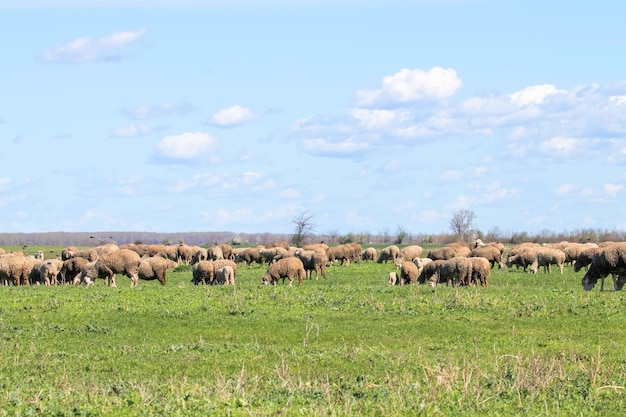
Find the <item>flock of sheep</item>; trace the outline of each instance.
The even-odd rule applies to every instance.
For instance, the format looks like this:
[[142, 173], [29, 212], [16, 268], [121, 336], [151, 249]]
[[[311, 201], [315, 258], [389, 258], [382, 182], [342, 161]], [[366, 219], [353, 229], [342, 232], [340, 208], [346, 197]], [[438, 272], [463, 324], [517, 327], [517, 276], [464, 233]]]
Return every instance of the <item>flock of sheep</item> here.
[[84, 250], [73, 247], [64, 248], [59, 258], [44, 260], [42, 251], [33, 256], [25, 256], [19, 252], [5, 253], [0, 247], [0, 281], [5, 285], [32, 285], [79, 284], [91, 285], [97, 278], [104, 279], [106, 285], [116, 286], [115, 276], [121, 274], [130, 277], [132, 287], [137, 286], [138, 280], [157, 280], [165, 286], [167, 271], [182, 263], [193, 265], [191, 283], [235, 285], [238, 264], [268, 266], [260, 281], [264, 284], [275, 284], [282, 279], [292, 285], [295, 279], [301, 284], [304, 278], [325, 277], [327, 267], [336, 263], [343, 264], [360, 261], [392, 262], [397, 269], [388, 274], [387, 280], [390, 285], [421, 284], [478, 285], [487, 287], [491, 268], [516, 267], [536, 274], [540, 268], [549, 273], [551, 266], [557, 266], [562, 275], [565, 264], [573, 264], [576, 272], [586, 268], [582, 283], [584, 290], [591, 290], [599, 279], [603, 290], [605, 276], [612, 275], [615, 289], [621, 290], [626, 280], [626, 243], [583, 244], [564, 242], [546, 245], [524, 243], [511, 247], [505, 255], [505, 246], [501, 243], [476, 240], [470, 243], [456, 243], [430, 250], [425, 257], [422, 246], [411, 245], [400, 248], [393, 244], [378, 251], [372, 247], [363, 249], [359, 243], [342, 244], [330, 247], [322, 243], [296, 248], [283, 241], [251, 248], [234, 248], [227, 244], [216, 245], [208, 249], [190, 245], [107, 244]]

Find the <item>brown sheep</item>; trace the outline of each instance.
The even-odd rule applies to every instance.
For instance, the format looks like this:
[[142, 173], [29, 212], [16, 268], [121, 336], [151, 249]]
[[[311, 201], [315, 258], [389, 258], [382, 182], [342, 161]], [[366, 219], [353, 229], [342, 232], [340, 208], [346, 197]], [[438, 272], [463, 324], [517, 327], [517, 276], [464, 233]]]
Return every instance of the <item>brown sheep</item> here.
[[29, 285], [31, 272], [36, 265], [41, 262], [33, 257], [27, 258], [21, 253], [9, 253], [0, 255], [0, 281], [6, 285], [9, 284], [13, 284], [17, 286], [25, 285]]
[[295, 257], [290, 257], [288, 258], [282, 259], [270, 265], [265, 273], [262, 277], [262, 284], [266, 285], [275, 284], [281, 277], [284, 285], [286, 277], [289, 281], [289, 286], [292, 286], [295, 276], [297, 276], [301, 286], [305, 273], [304, 266], [301, 260]]
[[138, 269], [138, 278], [142, 280], [152, 280], [157, 279], [162, 285], [166, 285], [166, 274], [168, 269], [175, 268], [178, 264], [172, 260], [164, 258], [160, 256], [153, 256], [151, 257], [146, 257], [142, 258]]
[[219, 284], [231, 285], [235, 285], [235, 275], [233, 267], [229, 265], [225, 265], [216, 271], [215, 276], [215, 282]]
[[395, 260], [398, 256], [400, 251], [399, 247], [395, 245], [391, 245], [382, 249], [379, 256], [377, 260], [377, 263], [387, 263], [387, 261], [390, 261], [395, 262]]
[[471, 282], [472, 265], [471, 261], [466, 257], [454, 257], [443, 262], [437, 269], [435, 274], [431, 278], [431, 286], [436, 286], [440, 282], [447, 282], [447, 285], [451, 285], [453, 286], [458, 283], [460, 285], [467, 285]]
[[486, 258], [489, 262], [492, 269], [496, 264], [500, 270], [502, 266], [502, 261], [501, 254], [500, 250], [494, 246], [485, 245], [485, 246], [476, 247], [470, 252], [470, 257], [481, 257]]
[[61, 283], [72, 283], [76, 285], [80, 283], [80, 275], [82, 270], [89, 261], [87, 259], [80, 257], [76, 257], [65, 260], [59, 274], [59, 279]]
[[235, 258], [235, 262], [244, 262], [251, 268], [252, 263], [257, 263], [261, 267], [265, 263], [265, 259], [263, 257], [260, 252], [260, 247], [253, 247], [251, 248], [246, 248], [241, 251], [236, 253]]
[[316, 276], [316, 280], [318, 280], [320, 273], [326, 279], [326, 264], [327, 260], [326, 256], [326, 252], [321, 250], [306, 250], [300, 249], [295, 252], [295, 256], [301, 260], [304, 266], [307, 278], [310, 279], [312, 278], [312, 273], [315, 272]]
[[206, 260], [204, 261], [199, 261], [193, 265], [192, 274], [192, 281], [190, 281], [196, 285], [200, 283], [205, 284], [211, 284], [214, 279], [214, 268], [213, 261]]
[[221, 248], [224, 259], [229, 260], [234, 260], [233, 247], [229, 244], [218, 244], [220, 245], [216, 245]]
[[235, 262], [231, 260], [225, 259], [221, 259], [213, 261], [212, 260], [213, 266], [213, 281], [210, 281], [211, 284], [218, 284], [215, 280], [217, 276], [217, 271], [225, 266], [230, 266], [233, 270], [233, 283], [236, 278], [237, 272], [237, 266]]
[[404, 262], [412, 262], [416, 258], [421, 258], [423, 252], [423, 248], [418, 245], [410, 245], [401, 249], [397, 257], [394, 262], [397, 267], [400, 268]]
[[506, 262], [507, 268], [511, 269], [513, 265], [519, 266], [523, 267], [524, 272], [527, 272], [527, 267], [532, 265], [537, 255], [537, 250], [541, 247], [527, 247], [520, 252], [516, 252], [516, 254], [512, 255], [509, 253], [507, 256], [507, 260]]
[[587, 268], [591, 263], [595, 254], [600, 252], [603, 249], [599, 247], [589, 247], [584, 250], [579, 254], [574, 263], [574, 272], [578, 272], [583, 268]]
[[[354, 259], [354, 248], [347, 244], [342, 244], [330, 247], [326, 251], [326, 255], [327, 259], [330, 264], [334, 263], [336, 261], [340, 261], [341, 266], [345, 264], [349, 265], [350, 261]], [[360, 250], [359, 253], [360, 256]]]
[[413, 285], [417, 280], [419, 274], [417, 266], [411, 261], [406, 261], [401, 265], [400, 272], [400, 282], [402, 285], [409, 284]]
[[374, 261], [377, 257], [378, 254], [377, 251], [374, 247], [369, 247], [365, 249], [364, 249], [361, 254], [361, 260], [366, 261]]
[[603, 287], [604, 278], [610, 274], [613, 274], [615, 290], [621, 290], [623, 283], [623, 279], [618, 279], [617, 276], [624, 276], [626, 273], [626, 242], [620, 242], [602, 248], [602, 250], [595, 255], [587, 271], [582, 280], [582, 285], [585, 291], [591, 290], [595, 285], [598, 279], [602, 279], [601, 291]]
[[50, 259], [42, 262], [39, 266], [39, 282], [37, 283], [42, 283], [46, 285], [56, 285], [60, 282], [57, 278], [64, 264], [62, 260], [58, 259]]
[[213, 261], [216, 260], [223, 259], [227, 259], [225, 257], [221, 246], [213, 246], [207, 250], [208, 259]]
[[472, 264], [472, 268], [471, 277], [469, 285], [479, 285], [487, 288], [491, 269], [492, 267], [489, 260], [483, 257], [468, 257]]
[[92, 285], [95, 278], [104, 278], [105, 284], [109, 284], [112, 287], [116, 287], [115, 274], [123, 274], [127, 276], [131, 279], [131, 288], [137, 286], [138, 280], [138, 269], [141, 262], [141, 257], [134, 251], [127, 249], [122, 249], [117, 251], [102, 255], [97, 261], [86, 264], [81, 273], [81, 280], [87, 285]]
[[436, 274], [438, 267], [446, 261], [442, 260], [434, 260], [434, 261], [427, 257], [431, 262], [423, 263], [422, 265], [422, 269], [419, 275], [417, 280], [418, 284], [424, 284], [428, 280], [430, 280], [432, 276]]
[[536, 256], [531, 265], [531, 272], [537, 274], [539, 267], [543, 267], [545, 273], [550, 273], [550, 265], [556, 265], [560, 268], [560, 273], [563, 274], [564, 264], [566, 256], [562, 250], [552, 248], [548, 247], [541, 247], [536, 249]]
[[433, 260], [446, 260], [451, 259], [458, 256], [458, 248], [453, 247], [449, 246], [444, 247], [436, 248], [431, 249], [428, 254], [427, 257]]

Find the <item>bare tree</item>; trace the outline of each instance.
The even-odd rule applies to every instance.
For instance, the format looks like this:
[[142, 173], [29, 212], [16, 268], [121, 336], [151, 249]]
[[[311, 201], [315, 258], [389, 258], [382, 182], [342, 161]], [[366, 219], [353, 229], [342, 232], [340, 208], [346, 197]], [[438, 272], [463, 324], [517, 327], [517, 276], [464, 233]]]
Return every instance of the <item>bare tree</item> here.
[[297, 247], [303, 247], [307, 240], [313, 233], [315, 226], [316, 225], [312, 222], [313, 216], [305, 212], [307, 211], [302, 211], [293, 218], [292, 223], [294, 227], [294, 233], [291, 239], [292, 244]]
[[464, 209], [455, 212], [452, 217], [450, 221], [450, 230], [455, 234], [460, 236], [464, 240], [468, 240], [469, 235], [473, 228], [476, 215], [473, 211]]

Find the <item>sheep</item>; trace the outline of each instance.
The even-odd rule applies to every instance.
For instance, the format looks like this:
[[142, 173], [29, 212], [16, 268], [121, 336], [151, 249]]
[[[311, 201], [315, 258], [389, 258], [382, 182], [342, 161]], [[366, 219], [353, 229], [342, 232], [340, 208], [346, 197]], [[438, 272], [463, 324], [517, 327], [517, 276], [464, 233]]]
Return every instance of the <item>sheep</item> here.
[[131, 288], [136, 287], [138, 280], [138, 269], [141, 262], [141, 257], [134, 251], [127, 249], [120, 249], [120, 250], [102, 255], [94, 262], [87, 263], [81, 272], [81, 281], [86, 285], [92, 285], [95, 278], [104, 278], [106, 283], [112, 287], [116, 287], [115, 274], [123, 274], [127, 276], [131, 279]]
[[582, 286], [585, 291], [591, 290], [595, 285], [598, 279], [602, 279], [601, 292], [603, 289], [603, 282], [605, 277], [609, 274], [614, 274], [614, 286], [615, 290], [621, 290], [623, 283], [623, 277], [626, 273], [626, 242], [620, 242], [602, 248], [602, 250], [595, 255], [587, 271], [582, 280]]
[[275, 246], [277, 247], [265, 248], [260, 249], [260, 255], [269, 263], [270, 263], [274, 262], [275, 258], [280, 257], [279, 255], [281, 255], [287, 252], [287, 249], [284, 248], [280, 246]]
[[417, 280], [419, 273], [417, 266], [411, 261], [406, 261], [401, 265], [400, 272], [400, 282], [402, 285], [409, 284], [413, 285]]
[[535, 249], [536, 256], [531, 265], [531, 272], [537, 274], [539, 267], [543, 266], [545, 273], [550, 273], [550, 265], [557, 265], [559, 268], [561, 274], [563, 274], [564, 264], [566, 257], [565, 253], [561, 250], [547, 247], [543, 247]]
[[418, 276], [421, 274], [426, 264], [433, 262], [433, 260], [429, 258], [421, 258], [417, 257], [412, 260], [412, 261], [416, 266], [418, 269]]
[[193, 254], [197, 249], [198, 248], [193, 248], [192, 246], [183, 243], [179, 244], [177, 248], [178, 258], [179, 262], [189, 265], [193, 256]]
[[486, 258], [489, 262], [492, 268], [497, 264], [499, 269], [502, 269], [502, 264], [501, 253], [497, 247], [493, 246], [486, 245], [477, 247], [472, 250], [469, 257], [481, 257]]
[[219, 260], [212, 261], [213, 265], [213, 277], [211, 281], [208, 282], [211, 284], [218, 284], [217, 279], [217, 271], [222, 268], [226, 266], [232, 268], [233, 272], [232, 280], [233, 284], [236, 279], [237, 271], [237, 266], [235, 262], [231, 260], [227, 259], [217, 259]]
[[444, 247], [436, 248], [430, 250], [427, 257], [433, 260], [446, 260], [451, 259], [458, 256], [457, 253], [458, 253], [457, 248], [446, 246]]
[[455, 257], [444, 261], [444, 262], [439, 265], [435, 274], [433, 274], [430, 281], [432, 286], [435, 287], [440, 282], [447, 282], [447, 285], [451, 285], [453, 286], [457, 283], [460, 285], [467, 285], [471, 282], [472, 266], [472, 262], [466, 257]]
[[72, 257], [74, 257], [70, 255], [80, 250], [77, 247], [73, 246], [68, 246], [70, 247], [65, 247], [62, 251], [61, 255], [61, 259], [64, 261]]
[[304, 266], [301, 260], [295, 257], [291, 257], [282, 259], [270, 265], [265, 273], [262, 277], [262, 284], [266, 285], [275, 284], [281, 277], [284, 285], [286, 277], [289, 281], [289, 286], [293, 286], [294, 277], [298, 275], [299, 285], [301, 285], [305, 274]]
[[34, 267], [40, 262], [33, 257], [29, 258], [26, 257], [21, 253], [9, 253], [0, 255], [0, 282], [2, 282], [6, 285], [9, 284], [13, 284], [17, 286], [29, 285], [30, 281], [29, 276]]
[[432, 276], [436, 274], [438, 267], [446, 261], [442, 260], [434, 260], [428, 258], [431, 262], [423, 264], [423, 268], [419, 275], [417, 280], [418, 284], [424, 284], [428, 280], [430, 280]]
[[87, 250], [66, 251], [64, 257], [62, 252], [62, 260], [65, 260], [71, 258], [77, 257], [81, 257], [86, 259], [91, 262], [92, 261], [94, 261], [98, 259], [98, 254], [96, 250], [92, 249], [85, 249]]
[[214, 278], [214, 268], [213, 261], [208, 260], [204, 261], [200, 261], [194, 264], [192, 270], [192, 281], [190, 281], [196, 285], [200, 283], [205, 284], [209, 284], [213, 282]]
[[195, 265], [196, 263], [200, 261], [204, 261], [209, 259], [209, 254], [207, 249], [205, 248], [199, 247], [192, 256], [192, 258], [190, 262], [191, 265]]
[[235, 275], [233, 267], [229, 265], [225, 265], [216, 271], [215, 276], [215, 282], [219, 284], [231, 285], [235, 285]]
[[513, 265], [519, 266], [523, 267], [524, 272], [527, 272], [527, 267], [531, 265], [537, 257], [536, 252], [539, 247], [527, 247], [522, 251], [513, 255], [509, 254], [508, 253], [506, 262], [507, 268], [511, 269]]
[[327, 260], [326, 256], [326, 252], [321, 250], [306, 250], [300, 249], [295, 252], [295, 256], [301, 260], [304, 266], [307, 278], [310, 279], [312, 278], [312, 273], [315, 272], [316, 276], [316, 280], [318, 280], [320, 273], [326, 279], [326, 264]]
[[212, 260], [225, 259], [223, 251], [221, 246], [214, 246], [210, 248], [209, 248], [207, 252], [208, 256], [208, 259]]
[[42, 262], [39, 266], [39, 281], [36, 283], [41, 283], [42, 280], [45, 285], [55, 285], [59, 283], [57, 277], [64, 264], [63, 260], [57, 259], [50, 259]]
[[258, 263], [261, 267], [265, 263], [265, 259], [263, 257], [260, 252], [260, 247], [253, 247], [251, 248], [246, 248], [241, 251], [237, 252], [235, 256], [235, 262], [245, 262], [250, 269], [252, 263]]
[[377, 255], [377, 250], [373, 247], [368, 247], [361, 252], [361, 260], [366, 261], [374, 261], [376, 258], [378, 254]]
[[412, 262], [416, 258], [420, 258], [423, 252], [423, 248], [418, 245], [410, 245], [401, 249], [397, 257], [394, 261], [395, 264], [399, 269], [404, 262]]
[[468, 257], [472, 264], [472, 270], [471, 274], [470, 285], [480, 285], [487, 288], [491, 269], [492, 267], [490, 262], [487, 258], [483, 257]]
[[87, 259], [80, 257], [76, 257], [74, 258], [70, 258], [64, 261], [58, 276], [61, 283], [72, 283], [75, 285], [80, 283], [80, 275], [82, 270], [89, 261]]
[[157, 279], [163, 286], [166, 285], [166, 274], [168, 269], [175, 268], [178, 264], [172, 260], [164, 258], [160, 256], [153, 256], [151, 257], [146, 257], [142, 258], [138, 269], [138, 278], [142, 280], [152, 280]]
[[[326, 254], [328, 262], [332, 264], [334, 262], [338, 260], [341, 265], [348, 264], [354, 258], [353, 254], [354, 248], [346, 244], [342, 244], [330, 247], [326, 250]], [[360, 250], [359, 253], [360, 256]]]
[[379, 256], [377, 260], [377, 263], [387, 263], [387, 261], [390, 261], [395, 262], [395, 259], [398, 257], [400, 250], [397, 245], [391, 245], [382, 249]]
[[587, 268], [591, 263], [596, 253], [600, 252], [603, 249], [599, 247], [589, 247], [584, 250], [579, 254], [574, 263], [574, 272], [578, 272], [583, 268]]
[[399, 285], [400, 283], [400, 281], [398, 277], [397, 272], [393, 271], [394, 272], [389, 272], [388, 277], [388, 281], [387, 279], [388, 284], [393, 285]]
[[216, 245], [221, 248], [224, 259], [229, 260], [234, 260], [233, 247], [229, 244], [218, 244], [220, 245]]

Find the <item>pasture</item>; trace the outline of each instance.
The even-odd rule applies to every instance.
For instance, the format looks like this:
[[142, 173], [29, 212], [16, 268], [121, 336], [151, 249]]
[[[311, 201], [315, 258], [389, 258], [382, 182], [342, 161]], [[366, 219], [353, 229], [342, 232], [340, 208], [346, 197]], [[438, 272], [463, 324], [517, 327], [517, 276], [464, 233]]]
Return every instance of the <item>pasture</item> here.
[[626, 404], [626, 292], [609, 290], [584, 292], [581, 286], [582, 271], [576, 274], [569, 265], [562, 276], [557, 269], [532, 275], [521, 271], [492, 270], [488, 287], [387, 286], [387, 273], [396, 269], [391, 263], [360, 262], [345, 266], [330, 266], [327, 279], [305, 280], [302, 286], [261, 286], [262, 267], [239, 265], [236, 286], [192, 286], [190, 268], [181, 267], [169, 272], [166, 287], [155, 281], [141, 281], [131, 290], [129, 278], [118, 276], [118, 288], [105, 287], [100, 279], [94, 286], [0, 287], [0, 326], [2, 333], [0, 415], [13, 416], [42, 415], [67, 416], [160, 416], [219, 415], [241, 416], [344, 415], [391, 416], [501, 416], [510, 415], [561, 416], [623, 415]]

